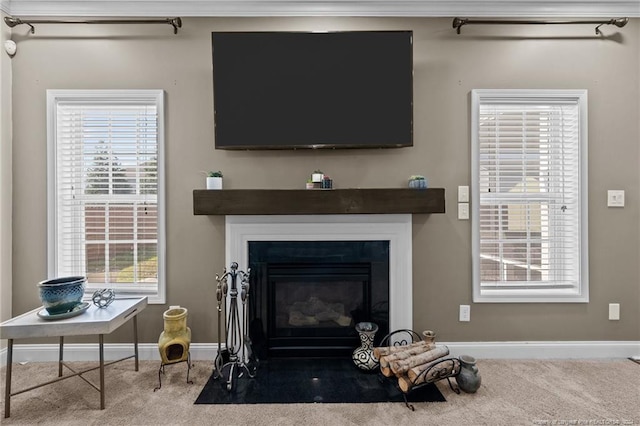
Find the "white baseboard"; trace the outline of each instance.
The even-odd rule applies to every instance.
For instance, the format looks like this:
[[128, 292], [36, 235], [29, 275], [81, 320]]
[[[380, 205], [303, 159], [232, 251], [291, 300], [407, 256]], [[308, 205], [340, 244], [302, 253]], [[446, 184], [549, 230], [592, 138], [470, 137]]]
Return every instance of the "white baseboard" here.
[[[631, 358], [640, 356], [640, 341], [540, 341], [538, 342], [437, 342], [449, 347], [451, 356], [456, 357], [463, 354], [471, 355], [478, 359], [592, 359], [615, 358]], [[58, 344], [14, 344], [13, 362], [50, 362], [58, 360]], [[98, 361], [98, 344], [66, 344], [64, 348], [64, 360], [69, 361]], [[192, 343], [190, 346], [191, 360], [214, 361], [218, 345], [214, 343]], [[132, 344], [105, 344], [105, 360], [116, 360], [133, 354]], [[157, 343], [144, 343], [139, 345], [139, 360], [160, 360]], [[7, 349], [3, 348], [0, 352], [0, 361], [2, 366], [6, 365]]]
[[[59, 344], [14, 344], [13, 351], [13, 362], [54, 362], [58, 360]], [[64, 344], [64, 361], [99, 361], [98, 344]], [[215, 360], [218, 345], [213, 343], [199, 344], [191, 344], [189, 350], [192, 360]], [[132, 344], [104, 344], [104, 351], [105, 361], [120, 359], [132, 355], [134, 350]], [[161, 361], [157, 343], [140, 343], [138, 347], [140, 360]], [[5, 348], [0, 351], [0, 365], [6, 365], [7, 349]]]
[[478, 359], [592, 359], [615, 358], [628, 358], [640, 355], [640, 341], [535, 341], [533, 342], [438, 342], [449, 347], [451, 356], [458, 356], [464, 354], [471, 355]]

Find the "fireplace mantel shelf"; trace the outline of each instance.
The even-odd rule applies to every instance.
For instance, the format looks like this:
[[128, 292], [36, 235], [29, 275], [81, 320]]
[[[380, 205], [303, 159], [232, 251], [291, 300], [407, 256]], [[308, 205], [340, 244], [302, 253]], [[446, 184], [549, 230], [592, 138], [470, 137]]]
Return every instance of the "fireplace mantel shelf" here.
[[445, 188], [412, 189], [408, 188], [371, 188], [369, 189], [333, 189], [329, 190], [265, 189], [193, 190], [193, 201], [194, 215], [302, 215], [325, 214], [402, 214], [413, 213], [418, 214], [445, 213]]

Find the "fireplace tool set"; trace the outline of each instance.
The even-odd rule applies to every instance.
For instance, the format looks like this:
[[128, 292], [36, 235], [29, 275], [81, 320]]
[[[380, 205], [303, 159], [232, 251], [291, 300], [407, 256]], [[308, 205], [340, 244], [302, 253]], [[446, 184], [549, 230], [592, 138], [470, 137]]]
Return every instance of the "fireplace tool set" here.
[[[231, 391], [237, 379], [246, 373], [251, 378], [255, 377], [258, 361], [251, 347], [251, 341], [248, 334], [248, 320], [247, 315], [250, 284], [249, 285], [250, 269], [245, 272], [238, 269], [238, 263], [233, 261], [228, 272], [225, 267], [222, 277], [216, 274], [217, 287], [216, 291], [218, 320], [218, 351], [214, 363], [215, 370], [213, 377], [225, 381], [227, 390]], [[224, 320], [225, 349], [221, 348], [221, 325]], [[242, 304], [242, 320], [240, 317], [238, 305], [238, 293]], [[240, 291], [238, 291], [238, 278], [240, 278]], [[228, 308], [226, 302], [229, 295]]]

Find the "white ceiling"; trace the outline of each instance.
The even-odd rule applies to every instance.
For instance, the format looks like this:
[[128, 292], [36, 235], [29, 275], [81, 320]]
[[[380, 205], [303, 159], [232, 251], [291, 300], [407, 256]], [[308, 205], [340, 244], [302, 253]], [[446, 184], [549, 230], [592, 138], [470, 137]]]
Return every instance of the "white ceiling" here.
[[640, 17], [640, 0], [495, 0], [491, 1], [475, 0], [394, 0], [389, 1], [375, 0], [69, 0], [65, 1], [49, 0], [0, 0], [0, 9], [7, 14], [18, 17], [69, 16], [151, 17], [156, 16], [171, 17], [207, 16], [212, 17], [235, 16], [400, 16], [415, 17], [562, 17], [585, 18]]

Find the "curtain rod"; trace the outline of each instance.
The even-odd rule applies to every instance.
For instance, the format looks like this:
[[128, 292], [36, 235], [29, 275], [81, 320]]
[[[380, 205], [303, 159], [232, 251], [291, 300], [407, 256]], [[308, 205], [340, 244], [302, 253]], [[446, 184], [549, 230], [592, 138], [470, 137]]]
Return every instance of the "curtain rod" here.
[[37, 19], [23, 20], [19, 18], [11, 17], [5, 17], [4, 20], [7, 25], [12, 28], [18, 25], [25, 24], [31, 28], [30, 33], [35, 34], [35, 27], [31, 24], [161, 24], [159, 23], [172, 25], [176, 35], [179, 28], [182, 26], [182, 21], [180, 17], [160, 19], [136, 20], [114, 20], [106, 19], [84, 20], [57, 20]]
[[596, 35], [601, 35], [600, 26], [605, 25], [614, 25], [620, 28], [625, 26], [628, 22], [628, 17], [605, 20], [593, 20], [571, 21], [559, 21], [537, 20], [477, 20], [455, 17], [452, 26], [457, 30], [457, 34], [461, 34], [461, 26], [469, 24], [597, 24], [595, 31]]

